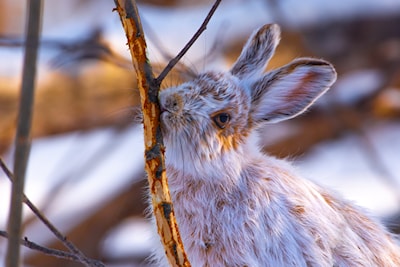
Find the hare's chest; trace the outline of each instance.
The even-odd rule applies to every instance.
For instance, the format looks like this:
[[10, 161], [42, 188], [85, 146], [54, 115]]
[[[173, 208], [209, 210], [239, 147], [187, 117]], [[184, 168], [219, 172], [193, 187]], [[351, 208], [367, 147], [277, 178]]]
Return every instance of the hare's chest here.
[[257, 243], [249, 237], [262, 235], [256, 232], [261, 228], [256, 228], [250, 224], [255, 221], [256, 216], [254, 208], [244, 192], [232, 192], [232, 194], [216, 194], [211, 188], [203, 188], [197, 187], [194, 192], [190, 188], [185, 191], [172, 191], [172, 195], [177, 219], [182, 239], [189, 258], [194, 266], [256, 266], [257, 252], [260, 248]]

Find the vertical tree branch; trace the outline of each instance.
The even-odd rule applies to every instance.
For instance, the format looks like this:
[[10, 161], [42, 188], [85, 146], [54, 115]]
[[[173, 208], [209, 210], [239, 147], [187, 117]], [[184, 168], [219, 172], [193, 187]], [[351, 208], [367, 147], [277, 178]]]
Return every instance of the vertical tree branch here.
[[19, 109], [19, 114], [16, 139], [16, 147], [14, 161], [14, 169], [15, 179], [12, 187], [12, 191], [8, 226], [9, 238], [7, 250], [6, 263], [6, 267], [15, 267], [19, 266], [20, 243], [22, 214], [22, 204], [26, 170], [30, 146], [30, 133], [34, 95], [34, 88], [36, 72], [36, 65], [39, 42], [41, 23], [41, 13], [42, 5], [41, 0], [31, 0], [29, 2], [26, 37], [25, 51], [23, 71], [23, 76]]
[[160, 113], [158, 98], [159, 85], [153, 75], [151, 66], [146, 56], [146, 45], [145, 38], [135, 0], [114, 0], [118, 12], [127, 37], [129, 47], [134, 67], [136, 71], [138, 79], [138, 84], [141, 100], [141, 104], [143, 115], [145, 154], [146, 163], [145, 168], [148, 176], [150, 192], [152, 197], [153, 210], [155, 217], [159, 234], [162, 242], [169, 262], [171, 266], [190, 266], [180, 237], [178, 228], [167, 183], [164, 159], [164, 147], [161, 134], [159, 117]]

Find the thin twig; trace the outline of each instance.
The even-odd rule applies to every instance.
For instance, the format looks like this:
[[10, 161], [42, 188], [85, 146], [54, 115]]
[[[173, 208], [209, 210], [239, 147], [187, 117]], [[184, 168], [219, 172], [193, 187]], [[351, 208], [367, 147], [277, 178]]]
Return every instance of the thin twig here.
[[[67, 252], [61, 250], [53, 249], [39, 245], [25, 238], [26, 239], [20, 239], [20, 245], [22, 245], [33, 250], [35, 250], [45, 254], [59, 258], [68, 260], [79, 261], [79, 258], [74, 254]], [[9, 234], [5, 231], [1, 231], [0, 229], [0, 236], [4, 237], [5, 238], [9, 238]]]
[[[72, 243], [63, 235], [61, 233], [40, 211], [29, 199], [24, 193], [23, 196], [23, 201], [39, 219], [71, 252], [75, 255], [78, 260], [86, 266], [91, 267], [104, 267], [104, 264], [99, 261], [91, 259], [87, 257]], [[11, 182], [14, 183], [14, 176], [5, 163], [1, 157], [0, 160], [0, 166]]]
[[214, 4], [203, 22], [200, 27], [190, 40], [185, 46], [178, 54], [176, 57], [171, 60], [161, 73], [156, 79], [157, 84], [160, 85], [163, 80], [171, 70], [179, 61], [186, 53], [198, 38], [199, 38], [203, 31], [205, 31], [210, 20], [213, 15], [218, 7], [221, 1], [222, 0], [216, 0]]
[[12, 173], [5, 163], [3, 159], [0, 156], [0, 166], [3, 171], [12, 183], [14, 178]]
[[6, 262], [6, 267], [18, 267], [20, 264], [20, 247], [19, 242], [22, 231], [22, 205], [25, 177], [30, 147], [30, 133], [32, 118], [37, 58], [40, 34], [41, 22], [41, 16], [42, 4], [41, 0], [33, 0], [29, 2], [25, 50], [22, 81], [20, 102], [19, 107], [19, 113], [16, 138], [16, 145], [14, 161], [14, 170], [15, 178], [12, 187], [10, 210], [8, 220], [8, 228], [9, 236], [7, 249]]

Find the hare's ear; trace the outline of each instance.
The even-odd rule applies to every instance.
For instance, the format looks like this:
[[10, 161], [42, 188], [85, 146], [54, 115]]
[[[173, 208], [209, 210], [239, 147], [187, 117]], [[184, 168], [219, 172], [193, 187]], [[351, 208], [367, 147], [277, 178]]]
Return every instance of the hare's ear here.
[[325, 61], [321, 60], [305, 58], [301, 58], [291, 62], [285, 66], [267, 74], [263, 77], [256, 81], [251, 86], [251, 91], [252, 101], [251, 114], [253, 122], [258, 123], [263, 122], [276, 122], [292, 118], [302, 113], [317, 99], [326, 92], [336, 79], [336, 72], [332, 65]]
[[275, 51], [275, 49], [279, 42], [280, 38], [280, 29], [278, 25], [274, 24], [268, 24], [263, 26], [254, 32], [248, 40], [243, 49], [239, 57], [232, 67], [231, 72], [232, 74], [242, 80], [256, 75], [260, 75], [264, 70], [265, 67]]

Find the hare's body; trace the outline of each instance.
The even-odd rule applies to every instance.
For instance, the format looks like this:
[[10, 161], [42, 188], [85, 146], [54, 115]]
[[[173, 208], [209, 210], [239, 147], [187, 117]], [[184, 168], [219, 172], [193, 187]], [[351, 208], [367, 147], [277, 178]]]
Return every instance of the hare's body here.
[[321, 266], [332, 267], [357, 266], [361, 267], [372, 266], [400, 266], [400, 256], [398, 248], [394, 245], [389, 235], [376, 223], [361, 213], [357, 208], [342, 200], [337, 199], [320, 188], [298, 177], [286, 163], [266, 156], [250, 157], [248, 165], [242, 166], [236, 181], [224, 176], [238, 173], [215, 173], [215, 182], [209, 182], [202, 177], [185, 173], [182, 169], [178, 170], [171, 166], [167, 166], [170, 187], [178, 223], [185, 248], [193, 266], [277, 266]]
[[[167, 177], [177, 220], [184, 246], [193, 267], [204, 266], [216, 267], [223, 266], [272, 266], [400, 266], [400, 251], [388, 233], [377, 223], [366, 216], [354, 206], [328, 193], [323, 189], [299, 177], [285, 161], [278, 160], [263, 154], [258, 147], [256, 129], [269, 122], [275, 122], [293, 117], [301, 113], [329, 88], [336, 78], [336, 74], [332, 66], [325, 61], [312, 59], [299, 59], [281, 68], [262, 75], [263, 68], [273, 53], [279, 39], [279, 28], [274, 25], [266, 25], [258, 30], [248, 42], [238, 60], [229, 73], [211, 72], [199, 75], [195, 80], [161, 92], [160, 97], [162, 130], [166, 147]], [[160, 249], [159, 258], [163, 259], [163, 253]]]

